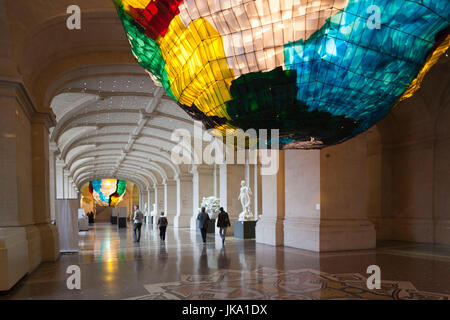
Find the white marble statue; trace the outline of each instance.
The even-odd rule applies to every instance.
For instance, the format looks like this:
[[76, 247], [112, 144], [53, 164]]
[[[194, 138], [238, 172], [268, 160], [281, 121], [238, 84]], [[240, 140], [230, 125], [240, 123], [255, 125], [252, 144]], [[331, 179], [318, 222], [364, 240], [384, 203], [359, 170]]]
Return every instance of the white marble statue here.
[[250, 221], [254, 220], [254, 216], [251, 212], [250, 203], [251, 205], [251, 197], [252, 193], [250, 187], [247, 186], [245, 181], [243, 179], [241, 182], [241, 186], [240, 193], [238, 199], [241, 203], [243, 211], [240, 213], [239, 218], [240, 221]]
[[[205, 207], [206, 211], [211, 219], [215, 219], [218, 217], [220, 205], [220, 199], [217, 198], [213, 196], [209, 197], [203, 197], [201, 205], [201, 207]], [[200, 208], [199, 211], [201, 210]]]
[[146, 203], [144, 204], [144, 208], [143, 213], [144, 211], [144, 216], [148, 216], [148, 204]]
[[153, 208], [151, 212], [151, 216], [156, 216], [157, 214], [156, 204], [154, 203], [152, 204]]

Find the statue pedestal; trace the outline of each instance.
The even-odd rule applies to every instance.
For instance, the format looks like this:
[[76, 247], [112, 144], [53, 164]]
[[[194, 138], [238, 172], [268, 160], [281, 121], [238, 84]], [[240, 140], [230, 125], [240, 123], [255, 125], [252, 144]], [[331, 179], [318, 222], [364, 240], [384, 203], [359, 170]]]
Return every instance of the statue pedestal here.
[[[214, 234], [215, 232], [215, 228], [216, 220], [214, 219], [210, 219], [208, 223], [207, 233], [212, 234], [210, 233]], [[196, 227], [197, 227], [196, 231], [200, 232], [200, 227], [199, 222], [200, 221], [196, 220]]]
[[246, 239], [254, 239], [255, 237], [255, 233], [256, 221], [235, 221], [234, 224], [234, 236], [235, 238]]
[[212, 220], [209, 220], [208, 228], [207, 229], [207, 233], [211, 233], [214, 234], [215, 232], [215, 228], [216, 220], [214, 219], [210, 219]]
[[118, 228], [126, 228], [127, 226], [127, 211], [126, 207], [120, 207], [119, 209], [119, 213], [117, 218], [117, 222]]
[[116, 225], [117, 225], [118, 218], [117, 217], [117, 210], [116, 208], [112, 208], [111, 220], [111, 224]]
[[125, 228], [127, 227], [127, 223], [126, 218], [120, 217], [118, 219], [117, 226], [118, 224], [118, 228]]

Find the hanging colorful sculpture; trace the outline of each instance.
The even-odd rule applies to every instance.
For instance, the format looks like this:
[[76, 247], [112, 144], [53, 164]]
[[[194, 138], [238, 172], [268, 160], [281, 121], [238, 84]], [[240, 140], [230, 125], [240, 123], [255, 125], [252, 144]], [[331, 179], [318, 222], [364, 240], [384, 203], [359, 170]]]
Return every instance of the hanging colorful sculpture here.
[[161, 86], [192, 117], [203, 122], [208, 129], [214, 128], [226, 136], [226, 129], [279, 129], [282, 148], [319, 148], [344, 141], [366, 130], [380, 120], [400, 101], [412, 95], [418, 89], [425, 74], [450, 45], [450, 1], [419, 0], [213, 0], [113, 0], [126, 31], [134, 55], [156, 83]]
[[101, 206], [109, 206], [113, 207], [117, 205], [123, 198], [125, 194], [126, 190], [126, 181], [122, 180], [110, 179], [103, 179], [99, 180], [89, 181], [89, 190], [93, 197], [96, 203], [97, 203]]

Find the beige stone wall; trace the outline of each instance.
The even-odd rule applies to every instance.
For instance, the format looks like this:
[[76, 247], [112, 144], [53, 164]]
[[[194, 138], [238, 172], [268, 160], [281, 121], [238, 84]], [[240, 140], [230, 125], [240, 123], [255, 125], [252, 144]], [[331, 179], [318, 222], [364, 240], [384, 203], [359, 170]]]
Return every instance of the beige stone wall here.
[[95, 212], [95, 202], [90, 192], [89, 191], [89, 183], [86, 183], [81, 187], [80, 192], [80, 208], [84, 208], [85, 213], [91, 212]]
[[366, 135], [368, 148], [366, 193], [367, 197], [367, 215], [376, 227], [378, 240], [396, 240], [417, 242], [450, 244], [450, 201], [448, 196], [450, 188], [450, 94], [450, 60], [444, 56], [426, 77], [421, 89], [411, 98], [401, 103], [383, 120]]

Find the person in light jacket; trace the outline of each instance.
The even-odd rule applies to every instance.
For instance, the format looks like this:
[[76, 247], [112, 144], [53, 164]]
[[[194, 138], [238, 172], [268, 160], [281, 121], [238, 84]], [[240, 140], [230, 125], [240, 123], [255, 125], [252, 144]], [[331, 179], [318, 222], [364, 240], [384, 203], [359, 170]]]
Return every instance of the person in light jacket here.
[[222, 243], [224, 246], [226, 233], [227, 228], [231, 226], [229, 218], [228, 213], [224, 211], [223, 207], [220, 207], [219, 211], [220, 210], [217, 221], [217, 226], [219, 229], [219, 234], [222, 239]]
[[134, 241], [136, 242], [140, 242], [141, 234], [141, 229], [144, 215], [143, 214], [139, 209], [139, 207], [140, 206], [136, 205], [134, 207], [134, 225], [133, 229], [134, 233]]

